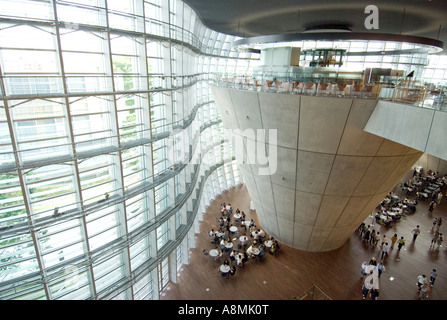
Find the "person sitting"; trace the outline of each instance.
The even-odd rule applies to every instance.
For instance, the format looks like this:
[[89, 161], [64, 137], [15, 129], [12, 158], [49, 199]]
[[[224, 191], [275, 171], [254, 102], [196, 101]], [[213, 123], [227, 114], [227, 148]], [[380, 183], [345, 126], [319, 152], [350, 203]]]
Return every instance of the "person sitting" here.
[[375, 218], [376, 222], [379, 222], [380, 218], [380, 213], [378, 212], [375, 213]]
[[229, 256], [231, 261], [233, 261], [231, 262], [235, 261], [236, 255], [237, 252], [234, 250], [232, 250]]
[[263, 239], [267, 236], [266, 235], [264, 231], [262, 229], [258, 229], [258, 233], [260, 238]]
[[212, 238], [211, 243], [215, 244], [219, 243], [219, 236], [218, 238], [217, 234], [214, 234]]
[[244, 254], [243, 254], [239, 252], [238, 252], [236, 256], [236, 264], [239, 266], [243, 266], [244, 261], [245, 262], [244, 258]]
[[273, 242], [269, 250], [269, 254], [276, 255], [278, 252], [278, 248], [276, 244], [276, 242]]
[[263, 259], [265, 255], [265, 250], [264, 245], [261, 245], [259, 248], [259, 252], [257, 256], [258, 258], [258, 260], [263, 260]]
[[236, 267], [234, 266], [230, 269], [229, 274], [230, 272], [230, 276], [233, 276], [234, 275], [236, 271]]
[[222, 250], [226, 250], [226, 246], [225, 248], [226, 242], [224, 238], [222, 239], [221, 239], [220, 243], [220, 247]]
[[253, 249], [257, 248], [257, 244], [256, 241], [254, 241], [251, 246], [250, 245], [246, 251], [247, 254], [249, 258], [255, 258], [256, 256], [255, 252], [254, 252], [255, 250]]
[[216, 233], [217, 237], [220, 238], [224, 238], [225, 236], [225, 232], [220, 228]]

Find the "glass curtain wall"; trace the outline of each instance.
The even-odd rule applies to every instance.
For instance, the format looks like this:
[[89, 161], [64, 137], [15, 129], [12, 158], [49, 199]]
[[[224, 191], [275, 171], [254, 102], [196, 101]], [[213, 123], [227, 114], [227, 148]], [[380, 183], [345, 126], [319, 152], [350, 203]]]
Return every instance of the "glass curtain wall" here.
[[231, 46], [234, 37], [217, 33], [203, 26], [192, 9], [179, 0], [40, 0], [0, 0], [0, 299], [158, 299], [165, 286], [177, 280], [177, 269], [188, 260], [188, 250], [194, 246], [194, 233], [208, 202], [224, 190], [242, 181], [232, 156], [231, 142], [224, 140], [223, 130], [209, 86], [214, 74], [220, 72], [246, 73], [259, 57], [232, 51]]

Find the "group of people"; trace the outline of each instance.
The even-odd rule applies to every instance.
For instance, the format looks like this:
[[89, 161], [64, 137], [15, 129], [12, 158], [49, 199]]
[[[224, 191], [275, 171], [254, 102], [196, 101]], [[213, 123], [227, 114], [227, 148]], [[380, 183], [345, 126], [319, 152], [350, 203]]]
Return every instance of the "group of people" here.
[[[402, 185], [402, 190], [406, 191], [407, 195], [414, 195], [420, 200], [427, 201], [431, 201], [430, 204], [431, 212], [433, 208], [440, 204], [444, 195], [442, 191], [443, 187], [447, 184], [447, 175], [440, 177], [439, 172], [435, 172], [429, 169], [425, 175], [425, 176], [421, 173], [424, 171], [420, 168], [414, 168], [413, 177]], [[445, 199], [447, 202], [447, 192], [445, 195]]]
[[[431, 194], [431, 203], [427, 206], [431, 217], [436, 206], [442, 201], [443, 190], [447, 180], [447, 175], [439, 179], [438, 174], [429, 170], [425, 177], [419, 172], [414, 171], [413, 178], [401, 186], [407, 196], [414, 195], [416, 199], [412, 200], [407, 198], [400, 200], [396, 193], [392, 191], [387, 195], [378, 207], [379, 208], [370, 224], [362, 222], [358, 228], [358, 231], [362, 239], [372, 246], [380, 246], [380, 259], [378, 263], [373, 257], [368, 265], [363, 261], [361, 268], [361, 273], [362, 277], [368, 276], [368, 280], [362, 281], [362, 295], [365, 300], [369, 295], [374, 301], [379, 296], [378, 289], [372, 283], [373, 271], [377, 273], [377, 277], [386, 270], [384, 264], [388, 256], [389, 251], [396, 245], [399, 252], [405, 245], [405, 238], [394, 233], [389, 240], [385, 234], [381, 235], [380, 231], [385, 230], [380, 228], [377, 224], [393, 227], [395, 222], [400, 220], [397, 218], [404, 213], [415, 212], [420, 196], [419, 192]], [[430, 249], [440, 249], [444, 239], [443, 233], [439, 230], [442, 224], [442, 217], [433, 217], [431, 232], [432, 236], [430, 244]], [[419, 299], [426, 299], [436, 277], [436, 269], [433, 269], [430, 275], [430, 282], [424, 274], [418, 276], [418, 287]], [[421, 233], [421, 227], [418, 225], [411, 230], [413, 244]], [[445, 201], [447, 201], [447, 192]]]
[[262, 260], [265, 256], [266, 251], [270, 254], [275, 255], [279, 252], [280, 248], [279, 242], [274, 238], [268, 235], [259, 227], [257, 227], [253, 219], [246, 219], [245, 213], [238, 209], [234, 210], [231, 204], [221, 203], [220, 215], [217, 221], [219, 227], [215, 230], [214, 228], [209, 231], [209, 235], [211, 243], [215, 244], [218, 252], [214, 259], [219, 260], [228, 254], [228, 258], [225, 259], [223, 264], [219, 268], [222, 276], [230, 275], [234, 275], [236, 271], [236, 266], [243, 267], [245, 263], [251, 259]]
[[430, 248], [434, 248], [439, 249], [443, 243], [444, 237], [442, 232], [440, 232], [440, 227], [442, 223], [442, 218], [440, 217], [435, 217], [433, 220], [433, 226], [431, 230], [432, 234], [433, 234], [430, 245]]
[[419, 296], [419, 300], [423, 300], [427, 298], [428, 298], [428, 294], [434, 285], [437, 275], [437, 271], [436, 269], [432, 269], [429, 280], [428, 280], [426, 275], [422, 274], [417, 277], [417, 283]]
[[405, 246], [406, 242], [405, 238], [401, 235], [400, 239], [396, 233], [389, 239], [387, 238], [386, 234], [381, 235], [379, 231], [374, 228], [375, 224], [366, 225], [366, 223], [362, 222], [358, 229], [361, 238], [365, 241], [372, 246], [376, 248], [380, 241], [380, 249], [382, 253], [382, 257], [386, 258], [388, 255], [388, 249], [393, 249], [397, 243], [397, 250], [401, 250], [403, 246]]
[[368, 295], [370, 296], [372, 300], [377, 300], [379, 295], [379, 291], [378, 281], [382, 273], [386, 271], [386, 269], [383, 262], [377, 262], [376, 258], [372, 257], [367, 265], [366, 261], [364, 261], [361, 266], [361, 278], [364, 279], [362, 283], [362, 297], [364, 300], [367, 299]]
[[400, 199], [398, 195], [392, 190], [382, 201], [379, 206], [374, 216], [375, 221], [380, 224], [389, 227], [391, 227], [402, 218], [405, 214], [410, 213], [415, 213], [418, 203], [417, 199], [413, 200], [407, 199], [409, 198]]

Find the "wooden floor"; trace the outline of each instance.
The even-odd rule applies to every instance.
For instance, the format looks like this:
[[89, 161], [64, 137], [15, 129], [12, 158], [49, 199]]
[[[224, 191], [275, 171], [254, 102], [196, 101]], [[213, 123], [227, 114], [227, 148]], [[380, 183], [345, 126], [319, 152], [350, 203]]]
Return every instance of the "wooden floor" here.
[[[200, 227], [200, 233], [196, 235], [196, 248], [190, 250], [190, 264], [182, 265], [178, 273], [178, 284], [170, 283], [161, 295], [159, 300], [290, 300], [301, 295], [315, 284], [333, 300], [362, 300], [361, 287], [363, 281], [360, 276], [360, 267], [363, 261], [368, 262], [371, 257], [381, 258], [379, 248], [371, 247], [361, 240], [358, 233], [354, 233], [342, 247], [334, 251], [322, 253], [305, 252], [283, 245], [278, 256], [267, 255], [263, 262], [248, 261], [242, 269], [238, 267], [235, 276], [223, 280], [217, 269], [220, 264], [202, 253], [204, 249], [208, 251], [213, 248], [208, 236], [208, 231], [212, 228], [216, 228], [216, 219], [219, 215], [220, 204], [224, 202], [242, 210], [259, 225], [256, 212], [249, 209], [250, 198], [244, 185], [240, 185], [223, 193], [210, 203]], [[381, 235], [386, 234], [389, 238], [395, 233], [407, 239], [407, 245], [399, 253], [394, 247], [385, 263], [386, 271], [380, 278], [379, 300], [418, 300], [416, 281], [419, 274], [426, 274], [428, 278], [433, 268], [437, 269], [438, 276], [434, 286], [429, 294], [428, 300], [447, 300], [447, 242], [439, 249], [430, 249], [432, 220], [434, 216], [443, 218], [444, 222], [439, 231], [447, 233], [447, 204], [444, 199], [431, 215], [428, 210], [428, 202], [419, 202], [416, 213], [404, 217], [391, 229], [378, 225]], [[422, 232], [413, 244], [412, 240], [412, 229], [419, 224]], [[395, 188], [396, 194], [405, 196], [399, 188]], [[366, 218], [365, 223], [370, 224], [372, 218]]]

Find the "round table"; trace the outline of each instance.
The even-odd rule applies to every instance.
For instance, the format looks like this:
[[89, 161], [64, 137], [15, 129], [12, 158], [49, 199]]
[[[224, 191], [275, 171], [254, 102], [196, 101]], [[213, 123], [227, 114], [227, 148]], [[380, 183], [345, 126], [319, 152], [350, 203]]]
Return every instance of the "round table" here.
[[271, 247], [272, 243], [272, 241], [270, 240], [268, 240], [263, 244], [267, 247]]
[[233, 226], [229, 228], [230, 232], [234, 232], [232, 233], [237, 232], [237, 230], [238, 230], [236, 226]]
[[248, 241], [248, 237], [244, 236], [240, 236], [242, 237], [239, 237], [239, 241], [241, 242]]
[[242, 216], [238, 214], [234, 214], [233, 216], [235, 220], [239, 220], [241, 217]]
[[225, 246], [228, 250], [229, 249], [233, 248], [233, 243], [231, 242], [227, 243], [226, 242]]
[[254, 255], [258, 255], [260, 251], [259, 248], [252, 248], [252, 252]]
[[219, 268], [222, 273], [228, 273], [230, 270], [230, 266], [228, 265], [224, 265], [224, 264], [219, 267], [221, 268]]
[[217, 249], [213, 249], [209, 251], [209, 255], [213, 257], [217, 257], [218, 253], [218, 250]]

